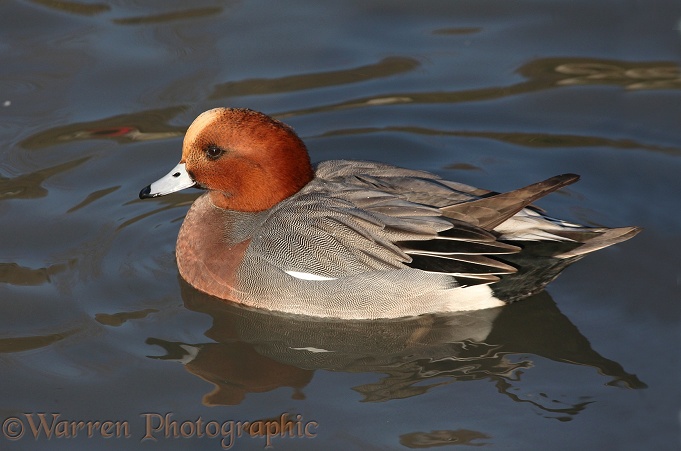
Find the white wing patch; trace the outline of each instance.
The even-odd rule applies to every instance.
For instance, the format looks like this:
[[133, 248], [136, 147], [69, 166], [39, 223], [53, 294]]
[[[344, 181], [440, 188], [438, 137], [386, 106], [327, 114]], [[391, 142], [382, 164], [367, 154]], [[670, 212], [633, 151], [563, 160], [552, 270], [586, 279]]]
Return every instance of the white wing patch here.
[[298, 350], [302, 350], [314, 353], [322, 353], [335, 352], [333, 351], [318, 348], [310, 347], [302, 347], [300, 348], [291, 348], [289, 349]]
[[293, 277], [298, 279], [305, 280], [319, 281], [326, 280], [336, 280], [336, 278], [323, 276], [315, 274], [295, 271], [289, 270], [285, 270], [284, 272]]

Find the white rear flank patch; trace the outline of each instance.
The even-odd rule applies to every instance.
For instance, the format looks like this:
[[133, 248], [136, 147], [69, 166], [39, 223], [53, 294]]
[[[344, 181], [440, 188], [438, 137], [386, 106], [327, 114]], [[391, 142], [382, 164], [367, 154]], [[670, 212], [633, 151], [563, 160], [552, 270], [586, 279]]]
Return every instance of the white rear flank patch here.
[[309, 273], [287, 270], [283, 271], [293, 277], [303, 280], [319, 281], [328, 280], [336, 280], [336, 278], [328, 277]]
[[452, 290], [452, 299], [450, 305], [450, 311], [469, 311], [487, 309], [506, 305], [506, 303], [495, 297], [491, 288], [487, 285], [476, 285], [471, 287], [459, 288]]

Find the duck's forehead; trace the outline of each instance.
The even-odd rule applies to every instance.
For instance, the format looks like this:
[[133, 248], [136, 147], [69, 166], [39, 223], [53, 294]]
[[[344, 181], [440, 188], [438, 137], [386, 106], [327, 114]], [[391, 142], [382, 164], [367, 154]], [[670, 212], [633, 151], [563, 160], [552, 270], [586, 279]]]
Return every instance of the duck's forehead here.
[[185, 136], [185, 142], [191, 142], [196, 140], [201, 135], [210, 132], [219, 127], [218, 122], [223, 115], [224, 117], [224, 109], [218, 108], [209, 110], [199, 115], [193, 122], [188, 129]]
[[182, 156], [183, 160], [189, 159], [191, 155], [197, 152], [207, 144], [216, 144], [216, 137], [223, 133], [220, 128], [224, 128], [224, 110], [219, 108], [204, 112], [195, 119], [188, 129], [183, 140]]

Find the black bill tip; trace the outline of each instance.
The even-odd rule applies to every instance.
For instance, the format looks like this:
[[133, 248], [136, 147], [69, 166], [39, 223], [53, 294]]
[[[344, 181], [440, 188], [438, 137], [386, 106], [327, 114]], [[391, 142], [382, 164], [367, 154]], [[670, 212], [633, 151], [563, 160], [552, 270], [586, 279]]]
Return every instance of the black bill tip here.
[[140, 199], [153, 198], [151, 197], [155, 197], [149, 193], [151, 193], [151, 185], [148, 185], [140, 191], [139, 196]]

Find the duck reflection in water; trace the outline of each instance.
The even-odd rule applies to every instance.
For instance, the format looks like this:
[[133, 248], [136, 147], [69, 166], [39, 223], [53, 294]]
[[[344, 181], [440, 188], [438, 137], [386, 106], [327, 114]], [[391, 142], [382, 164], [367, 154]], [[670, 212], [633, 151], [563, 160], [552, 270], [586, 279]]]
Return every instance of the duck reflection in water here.
[[180, 279], [185, 306], [191, 310], [211, 315], [213, 325], [204, 333], [211, 343], [182, 343], [149, 338], [146, 343], [164, 348], [166, 354], [155, 358], [182, 362], [188, 371], [215, 385], [214, 390], [203, 397], [206, 405], [233, 405], [241, 403], [248, 393], [266, 392], [283, 387], [293, 388], [293, 398], [304, 398], [304, 388], [311, 380], [315, 370], [382, 374], [376, 382], [354, 387], [366, 402], [386, 401], [420, 395], [436, 387], [455, 382], [482, 380], [494, 381], [498, 392], [513, 400], [534, 405], [550, 417], [568, 420], [590, 404], [581, 397], [575, 404], [553, 398], [549, 394], [539, 399], [523, 399], [516, 391], [524, 373], [532, 369], [535, 358], [548, 359], [566, 364], [592, 367], [609, 380], [606, 385], [636, 389], [647, 387], [635, 375], [627, 373], [620, 364], [604, 357], [592, 349], [590, 343], [558, 308], [548, 293], [543, 291], [510, 307], [467, 312], [427, 315], [405, 319], [362, 321], [322, 319], [275, 313], [224, 302], [196, 290]]

